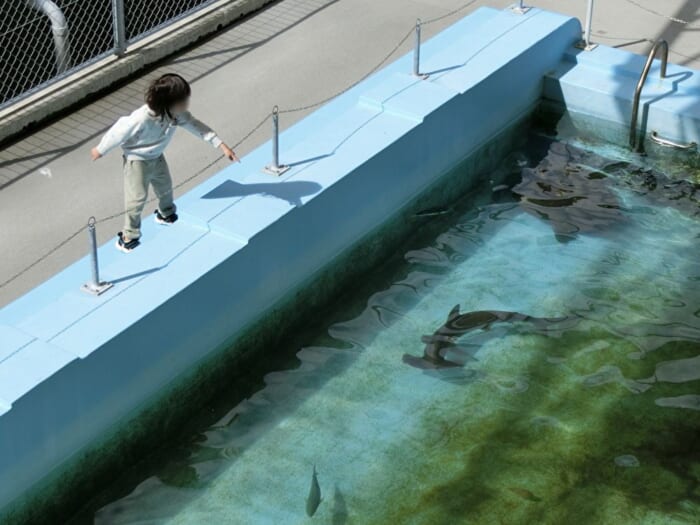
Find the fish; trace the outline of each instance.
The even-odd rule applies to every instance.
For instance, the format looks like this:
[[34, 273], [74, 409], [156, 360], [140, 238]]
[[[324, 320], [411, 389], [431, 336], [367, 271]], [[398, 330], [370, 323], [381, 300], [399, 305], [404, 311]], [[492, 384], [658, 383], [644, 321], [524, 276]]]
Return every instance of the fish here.
[[628, 468], [635, 468], [640, 466], [639, 460], [634, 455], [626, 454], [615, 457], [614, 461], [617, 466]]
[[520, 198], [520, 207], [528, 213], [549, 223], [557, 240], [561, 242], [568, 242], [575, 239], [581, 233], [591, 233], [600, 232], [624, 221], [621, 204], [614, 190], [614, 181], [603, 172], [571, 163], [578, 156], [575, 148], [554, 143], [550, 147], [547, 155], [536, 168], [522, 168], [522, 181], [512, 188], [513, 193]]
[[539, 502], [543, 499], [534, 494], [529, 490], [523, 488], [517, 487], [509, 487], [508, 490], [525, 500], [533, 502]]
[[315, 513], [321, 501], [321, 492], [317, 477], [317, 472], [314, 464], [310, 488], [306, 503], [306, 512], [309, 517], [312, 517]]
[[427, 217], [438, 216], [447, 214], [451, 212], [450, 208], [440, 207], [436, 207], [434, 208], [429, 208], [418, 212], [413, 215], [416, 217]]
[[430, 336], [423, 336], [421, 340], [425, 345], [422, 358], [408, 354], [403, 355], [403, 362], [417, 368], [426, 369], [457, 367], [462, 366], [462, 364], [446, 359], [445, 355], [449, 350], [459, 349], [457, 342], [458, 338], [471, 331], [479, 329], [488, 330], [494, 323], [517, 322], [528, 322], [540, 330], [561, 329], [569, 328], [573, 322], [577, 323], [578, 319], [570, 317], [538, 318], [516, 312], [502, 311], [474, 311], [460, 314], [460, 305], [458, 304], [449, 312], [446, 322], [441, 326]]

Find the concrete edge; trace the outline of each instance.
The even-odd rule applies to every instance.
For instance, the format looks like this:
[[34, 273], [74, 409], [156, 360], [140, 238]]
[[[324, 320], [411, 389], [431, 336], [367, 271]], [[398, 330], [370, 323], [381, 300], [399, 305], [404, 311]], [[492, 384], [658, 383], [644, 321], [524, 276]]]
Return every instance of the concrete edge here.
[[164, 28], [133, 44], [122, 57], [111, 55], [91, 64], [56, 82], [0, 112], [0, 143], [7, 142], [28, 129], [77, 104], [154, 63], [223, 28], [241, 18], [252, 13], [277, 0], [220, 0]]

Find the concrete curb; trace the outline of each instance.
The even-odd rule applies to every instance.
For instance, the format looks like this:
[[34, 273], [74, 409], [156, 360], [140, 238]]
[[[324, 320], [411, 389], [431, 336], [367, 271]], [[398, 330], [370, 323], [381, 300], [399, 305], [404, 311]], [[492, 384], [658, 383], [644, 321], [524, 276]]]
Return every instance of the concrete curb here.
[[79, 103], [87, 97], [93, 95], [134, 74], [148, 66], [217, 31], [246, 15], [251, 13], [276, 0], [220, 0], [207, 7], [131, 45], [122, 57], [111, 55], [74, 73], [10, 107], [0, 113], [0, 144], [30, 128]]

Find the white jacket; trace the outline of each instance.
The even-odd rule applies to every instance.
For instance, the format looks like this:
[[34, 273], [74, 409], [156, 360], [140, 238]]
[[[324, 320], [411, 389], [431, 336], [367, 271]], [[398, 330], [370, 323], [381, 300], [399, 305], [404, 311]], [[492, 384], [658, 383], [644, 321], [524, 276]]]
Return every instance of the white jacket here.
[[148, 160], [158, 158], [169, 143], [177, 126], [181, 127], [211, 144], [216, 149], [222, 142], [213, 130], [187, 112], [180, 114], [175, 119], [170, 119], [167, 115], [161, 118], [151, 111], [147, 105], [143, 105], [129, 115], [118, 119], [116, 123], [105, 134], [97, 147], [99, 154], [104, 155], [116, 147], [121, 146], [124, 152], [124, 156], [129, 160]]

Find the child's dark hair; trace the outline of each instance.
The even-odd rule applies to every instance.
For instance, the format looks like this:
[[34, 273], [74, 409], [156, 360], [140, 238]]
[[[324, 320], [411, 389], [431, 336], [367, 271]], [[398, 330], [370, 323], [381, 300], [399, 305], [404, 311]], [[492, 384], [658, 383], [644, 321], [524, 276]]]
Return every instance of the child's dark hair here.
[[171, 118], [170, 109], [173, 105], [184, 101], [190, 97], [191, 89], [188, 83], [182, 76], [172, 73], [168, 73], [152, 81], [147, 89], [145, 97], [146, 102], [150, 109], [162, 118], [166, 115]]

